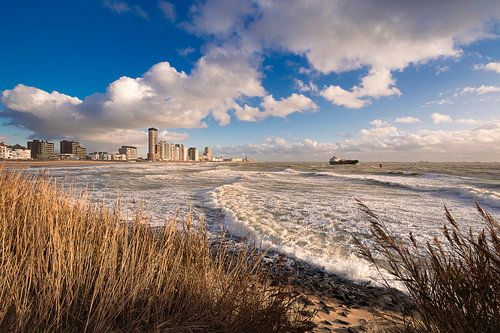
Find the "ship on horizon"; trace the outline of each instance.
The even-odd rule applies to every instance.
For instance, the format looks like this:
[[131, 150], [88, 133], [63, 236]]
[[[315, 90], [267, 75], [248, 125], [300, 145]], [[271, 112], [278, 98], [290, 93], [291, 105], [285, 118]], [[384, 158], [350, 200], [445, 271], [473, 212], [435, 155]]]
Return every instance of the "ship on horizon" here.
[[329, 163], [330, 165], [334, 165], [353, 164], [358, 164], [359, 162], [359, 160], [355, 159], [356, 160], [342, 159], [334, 155], [330, 158]]

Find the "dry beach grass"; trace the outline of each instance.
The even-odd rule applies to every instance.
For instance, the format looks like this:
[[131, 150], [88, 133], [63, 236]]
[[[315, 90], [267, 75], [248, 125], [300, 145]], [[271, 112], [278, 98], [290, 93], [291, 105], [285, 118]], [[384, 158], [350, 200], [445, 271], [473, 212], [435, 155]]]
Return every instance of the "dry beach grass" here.
[[66, 332], [153, 331], [191, 332], [197, 331], [250, 332], [289, 332], [306, 330], [307, 318], [300, 315], [295, 299], [281, 287], [271, 287], [264, 282], [258, 267], [258, 259], [251, 265], [247, 259], [249, 254], [227, 255], [224, 246], [212, 250], [208, 244], [205, 229], [192, 226], [188, 217], [184, 222], [168, 221], [163, 229], [153, 231], [139, 214], [130, 222], [124, 223], [118, 209], [110, 210], [101, 205], [93, 204], [83, 196], [76, 200], [54, 182], [42, 176], [28, 176], [22, 173], [0, 170], [0, 318], [0, 331], [7, 332], [42, 331], [62, 331]]
[[488, 333], [500, 332], [500, 225], [494, 218], [477, 204], [477, 210], [485, 225], [484, 229], [476, 234], [469, 230], [464, 230], [445, 206], [447, 222], [442, 229], [442, 239], [435, 238], [423, 244], [416, 241], [412, 234], [405, 240], [396, 237], [389, 232], [383, 222], [366, 206], [360, 203], [362, 208], [372, 219], [372, 233], [376, 244], [375, 248], [364, 246], [358, 241], [361, 254], [375, 264], [379, 263], [374, 250], [382, 256], [388, 264], [388, 271], [403, 284], [414, 307], [414, 311], [411, 316], [396, 318], [396, 322], [386, 327], [386, 332], [473, 333], [481, 332]]

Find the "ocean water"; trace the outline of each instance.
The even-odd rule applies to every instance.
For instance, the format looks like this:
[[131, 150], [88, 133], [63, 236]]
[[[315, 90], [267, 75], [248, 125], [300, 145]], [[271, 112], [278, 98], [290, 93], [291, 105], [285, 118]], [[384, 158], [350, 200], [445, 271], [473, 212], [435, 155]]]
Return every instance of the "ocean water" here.
[[[364, 163], [354, 166], [330, 166], [325, 163], [277, 163], [231, 164], [200, 163], [196, 164], [138, 163], [118, 164], [48, 168], [48, 174], [80, 191], [86, 189], [93, 194], [94, 200], [102, 201], [112, 206], [119, 198], [122, 210], [131, 214], [140, 207], [151, 219], [152, 223], [160, 224], [167, 219], [190, 212], [204, 216], [212, 232], [230, 233], [265, 249], [270, 249], [307, 261], [324, 269], [356, 280], [377, 280], [379, 276], [375, 269], [357, 254], [352, 235], [370, 244], [369, 219], [361, 210], [356, 200], [360, 200], [374, 211], [393, 233], [406, 236], [410, 231], [421, 241], [441, 236], [441, 228], [445, 222], [444, 205], [458, 218], [461, 226], [477, 231], [484, 226], [475, 208], [476, 201], [496, 218], [500, 219], [500, 163], [385, 163], [380, 168], [378, 163]], [[40, 172], [38, 168], [32, 168], [31, 172]]]

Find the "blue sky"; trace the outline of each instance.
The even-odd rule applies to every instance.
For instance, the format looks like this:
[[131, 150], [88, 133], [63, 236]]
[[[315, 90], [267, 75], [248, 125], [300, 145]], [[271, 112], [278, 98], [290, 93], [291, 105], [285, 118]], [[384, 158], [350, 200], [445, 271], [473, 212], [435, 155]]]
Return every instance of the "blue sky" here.
[[364, 160], [469, 160], [500, 161], [500, 55], [499, 32], [500, 4], [496, 1], [455, 1], [404, 3], [389, 1], [332, 1], [328, 0], [264, 1], [219, 0], [190, 2], [184, 1], [81, 0], [40, 2], [20, 0], [0, 2], [0, 29], [3, 39], [0, 51], [0, 139], [12, 144], [33, 138], [81, 140], [90, 150], [116, 151], [120, 145], [139, 145], [143, 153], [146, 142], [145, 129], [153, 125], [160, 129], [161, 137], [190, 146], [212, 146], [219, 154], [257, 157], [261, 160], [327, 160], [332, 153]]

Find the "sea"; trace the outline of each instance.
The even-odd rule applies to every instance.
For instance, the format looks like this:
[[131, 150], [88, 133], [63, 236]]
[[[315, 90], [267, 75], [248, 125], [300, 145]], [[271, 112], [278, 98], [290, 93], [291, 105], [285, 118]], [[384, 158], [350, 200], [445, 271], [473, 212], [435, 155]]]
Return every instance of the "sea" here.
[[[500, 221], [500, 163], [422, 163], [362, 163], [358, 165], [345, 165], [331, 166], [327, 163], [111, 163], [100, 165], [84, 165], [47, 168], [45, 172], [74, 191], [91, 193], [93, 199], [113, 207], [118, 200], [125, 215], [132, 216], [139, 210], [148, 217], [153, 225], [159, 225], [176, 217], [181, 219], [187, 214], [204, 219], [213, 234], [225, 233], [262, 249], [273, 251], [307, 262], [320, 268], [356, 280], [377, 280], [380, 273], [359, 255], [354, 236], [369, 246], [372, 241], [370, 230], [370, 217], [360, 207], [359, 201], [372, 210], [394, 235], [405, 238], [411, 231], [418, 241], [423, 242], [442, 237], [441, 230], [446, 221], [444, 206], [448, 208], [462, 227], [477, 232], [486, 226], [475, 208], [476, 202]], [[41, 172], [41, 168], [31, 167], [30, 172]]]

